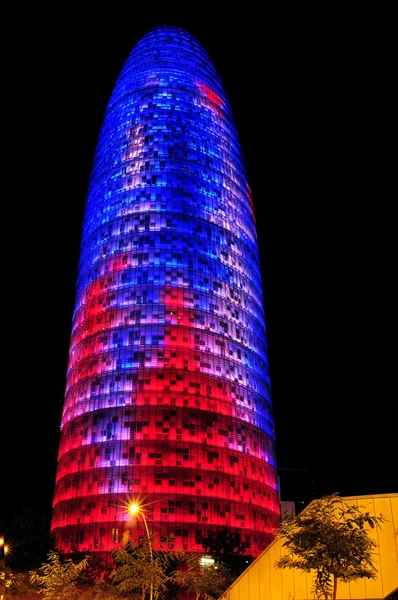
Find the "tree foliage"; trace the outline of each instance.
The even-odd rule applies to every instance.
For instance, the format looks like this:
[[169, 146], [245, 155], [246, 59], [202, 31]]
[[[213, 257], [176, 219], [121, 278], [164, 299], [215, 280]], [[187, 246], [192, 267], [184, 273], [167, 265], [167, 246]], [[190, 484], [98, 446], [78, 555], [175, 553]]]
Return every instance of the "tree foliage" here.
[[101, 553], [92, 552], [88, 549], [79, 550], [73, 543], [70, 547], [70, 552], [68, 552], [68, 557], [75, 563], [79, 562], [85, 557], [89, 556], [89, 558], [87, 566], [81, 574], [78, 580], [86, 583], [90, 581], [93, 585], [97, 582], [103, 582], [108, 579], [113, 568], [112, 564], [108, 564], [106, 557]]
[[145, 538], [144, 542], [139, 544], [132, 540], [128, 541], [124, 548], [118, 549], [112, 554], [117, 567], [111, 572], [110, 577], [117, 586], [118, 590], [123, 593], [133, 594], [133, 597], [145, 599], [146, 594], [152, 589], [154, 598], [160, 598], [166, 591], [169, 578], [168, 571], [170, 563], [174, 556], [174, 553], [167, 553], [160, 551], [154, 551], [151, 545], [153, 541]]
[[80, 584], [80, 591], [79, 600], [132, 600], [133, 596], [129, 595], [127, 596], [119, 590], [109, 581], [102, 579], [100, 579], [93, 584], [87, 585]]
[[207, 537], [202, 539], [202, 544], [205, 550], [212, 553], [225, 556], [228, 555], [239, 555], [244, 554], [245, 548], [244, 544], [242, 542], [239, 532], [232, 532], [227, 528], [221, 528], [215, 532], [210, 530]]
[[236, 579], [253, 561], [253, 557], [245, 554], [246, 549], [244, 544], [241, 539], [239, 532], [232, 532], [227, 528], [222, 528], [215, 531], [210, 530], [207, 537], [202, 539], [202, 545], [205, 551], [213, 555], [218, 562], [222, 562], [230, 569], [231, 573]]
[[177, 570], [172, 573], [171, 578], [178, 586], [186, 588], [195, 595], [196, 600], [217, 600], [233, 581], [231, 574], [226, 565], [220, 562], [214, 562], [214, 564], [205, 567], [202, 562], [203, 553], [193, 553], [183, 555], [181, 562], [183, 568]]
[[33, 596], [32, 587], [30, 583], [30, 577], [28, 573], [11, 572], [7, 569], [4, 570], [0, 567], [0, 598], [3, 598], [2, 594], [4, 591], [4, 598], [10, 599], [14, 597], [23, 598], [29, 598], [29, 600], [33, 600]]
[[356, 507], [348, 504], [337, 494], [331, 494], [309, 505], [307, 509], [294, 518], [288, 518], [281, 526], [276, 536], [282, 540], [282, 545], [288, 553], [275, 562], [275, 567], [283, 569], [288, 568], [296, 568], [309, 573], [315, 570], [315, 575], [313, 591], [317, 598], [336, 599], [338, 582], [348, 582], [363, 578], [375, 578], [377, 573], [373, 556], [376, 542], [369, 537], [369, 529], [378, 526], [385, 521], [382, 515], [372, 516], [361, 506]]
[[58, 553], [54, 551], [50, 551], [48, 555], [48, 563], [43, 563], [41, 567], [36, 571], [30, 571], [30, 582], [39, 586], [39, 592], [45, 598], [53, 600], [72, 600], [80, 598], [80, 592], [78, 588], [77, 581], [82, 572], [88, 566], [88, 556], [76, 564], [70, 559], [62, 561]]
[[34, 571], [30, 571], [26, 582], [21, 580], [22, 574], [13, 575], [9, 573], [7, 580], [8, 591], [19, 591], [23, 596], [26, 592], [31, 598], [33, 593], [48, 600], [145, 600], [152, 590], [154, 600], [160, 600], [164, 598], [175, 598], [180, 587], [187, 589], [196, 596], [197, 600], [214, 600], [220, 597], [233, 581], [230, 570], [221, 562], [217, 562], [213, 565], [203, 566], [200, 560], [204, 553], [186, 553], [181, 550], [163, 550], [163, 542], [174, 542], [173, 538], [164, 539], [157, 550], [153, 550], [152, 539], [146, 538], [141, 542], [129, 541], [123, 547], [113, 552], [114, 567], [108, 572], [109, 566], [104, 565], [98, 557], [87, 555], [83, 557], [81, 553], [68, 554], [68, 559], [53, 550], [49, 552], [47, 561]]

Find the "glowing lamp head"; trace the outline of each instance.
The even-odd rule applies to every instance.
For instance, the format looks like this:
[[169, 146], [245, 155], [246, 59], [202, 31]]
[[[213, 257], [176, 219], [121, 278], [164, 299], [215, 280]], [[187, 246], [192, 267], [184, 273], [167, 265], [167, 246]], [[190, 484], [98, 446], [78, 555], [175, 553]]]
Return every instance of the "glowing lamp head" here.
[[134, 503], [129, 505], [128, 510], [131, 515], [135, 515], [139, 513], [140, 511], [140, 506], [136, 503]]
[[3, 537], [0, 537], [0, 547], [3, 547], [3, 555], [5, 556], [9, 551], [9, 546], [5, 544], [5, 541]]

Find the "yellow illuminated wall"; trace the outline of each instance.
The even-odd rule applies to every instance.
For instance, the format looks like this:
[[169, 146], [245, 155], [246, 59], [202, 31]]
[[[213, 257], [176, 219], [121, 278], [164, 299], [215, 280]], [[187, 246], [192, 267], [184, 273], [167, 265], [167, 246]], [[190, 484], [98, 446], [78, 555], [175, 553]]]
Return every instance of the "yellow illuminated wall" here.
[[[337, 594], [337, 600], [380, 600], [388, 597], [392, 592], [398, 588], [398, 494], [390, 494], [369, 496], [343, 497], [347, 503], [360, 507], [364, 506], [364, 511], [376, 516], [381, 513], [386, 520], [379, 528], [369, 529], [369, 536], [373, 538], [377, 545], [375, 563], [378, 573], [377, 579], [362, 579], [355, 583], [347, 584], [339, 583]], [[274, 568], [275, 561], [285, 552], [280, 541], [276, 538], [235, 582], [223, 596], [223, 600], [309, 600], [315, 598], [311, 591], [313, 584], [313, 575], [304, 573], [296, 569], [284, 570]]]

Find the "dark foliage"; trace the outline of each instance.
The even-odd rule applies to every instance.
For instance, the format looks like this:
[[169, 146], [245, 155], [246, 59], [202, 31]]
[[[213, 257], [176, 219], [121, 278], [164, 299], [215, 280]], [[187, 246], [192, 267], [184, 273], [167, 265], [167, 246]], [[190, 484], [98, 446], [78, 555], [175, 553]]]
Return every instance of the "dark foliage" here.
[[239, 532], [232, 532], [227, 528], [223, 528], [216, 531], [210, 531], [208, 537], [202, 539], [202, 543], [203, 547], [206, 552], [215, 556], [219, 561], [224, 563], [228, 567], [235, 578], [237, 577], [253, 562], [254, 558], [249, 555], [245, 555], [245, 545], [242, 541]]
[[7, 564], [10, 569], [15, 572], [24, 572], [39, 567], [46, 558], [49, 551], [53, 550], [53, 543], [50, 534], [50, 519], [29, 506], [21, 505], [13, 516], [7, 521], [0, 524], [2, 533], [6, 542], [10, 549], [7, 555]]

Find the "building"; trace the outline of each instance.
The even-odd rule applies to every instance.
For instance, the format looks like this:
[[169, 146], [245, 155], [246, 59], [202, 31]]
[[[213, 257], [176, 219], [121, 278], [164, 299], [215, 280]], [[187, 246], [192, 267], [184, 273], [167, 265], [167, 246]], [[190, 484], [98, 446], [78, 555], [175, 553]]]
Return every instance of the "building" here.
[[[231, 110], [220, 79], [207, 53], [189, 33], [172, 26], [154, 28], [138, 42], [124, 65], [107, 106], [94, 157], [84, 217], [53, 507], [52, 532], [57, 550], [68, 552], [73, 547], [86, 551], [107, 553], [119, 547], [124, 540], [153, 534], [153, 544], [173, 533], [176, 545], [187, 550], [203, 550], [202, 540], [226, 529], [239, 534], [246, 553], [256, 557], [273, 539], [273, 529], [278, 526], [280, 511], [275, 458], [274, 435], [261, 276], [254, 212], [241, 149]], [[134, 516], [127, 510], [131, 502], [139, 503], [139, 512]]]
[[[377, 575], [375, 579], [362, 578], [354, 582], [346, 583], [339, 582], [337, 589], [337, 600], [396, 600], [398, 596], [398, 493], [369, 496], [344, 497], [343, 500], [348, 504], [377, 516], [382, 514], [385, 520], [381, 527], [369, 528], [369, 535], [376, 543], [374, 558]], [[281, 600], [290, 598], [296, 600], [308, 600], [316, 598], [312, 591], [313, 583], [313, 573], [305, 573], [297, 569], [275, 569], [274, 564], [285, 551], [279, 539], [275, 539], [256, 559], [232, 585], [222, 597], [222, 600]], [[307, 511], [308, 505], [303, 512]]]

